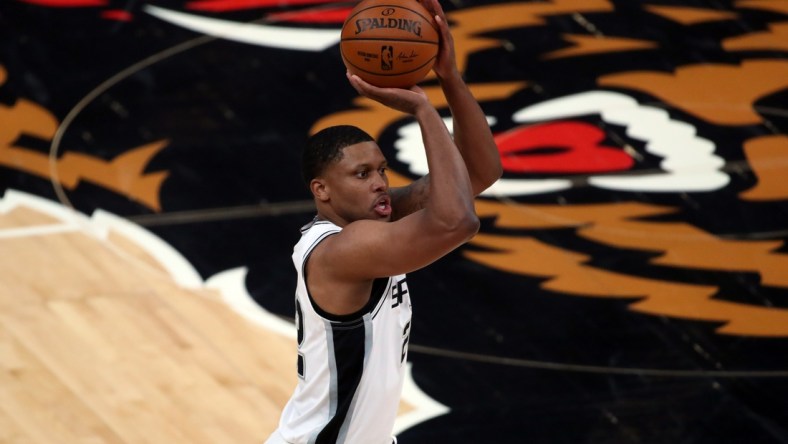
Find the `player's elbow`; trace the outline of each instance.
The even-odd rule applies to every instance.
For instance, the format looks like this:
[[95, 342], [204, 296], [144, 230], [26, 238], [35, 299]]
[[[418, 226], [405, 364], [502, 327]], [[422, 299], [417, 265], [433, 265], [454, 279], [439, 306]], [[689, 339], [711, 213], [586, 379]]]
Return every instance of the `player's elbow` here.
[[477, 215], [472, 211], [467, 211], [462, 216], [455, 220], [455, 222], [449, 230], [458, 241], [463, 243], [469, 240], [479, 231], [480, 225], [480, 221]]
[[487, 179], [486, 187], [484, 188], [488, 188], [500, 179], [503, 175], [503, 168], [500, 160], [493, 165], [491, 167], [486, 179]]
[[504, 170], [503, 169], [502, 164], [499, 159], [494, 168], [494, 171], [492, 177], [491, 184], [495, 182], [500, 179], [503, 175]]
[[457, 245], [463, 243], [471, 238], [478, 232], [480, 225], [480, 221], [474, 210], [473, 206], [471, 205], [466, 208], [458, 208], [453, 211], [446, 213], [433, 212], [428, 210], [425, 214], [430, 222], [424, 227], [430, 236], [436, 236], [451, 244]]
[[469, 219], [467, 223], [467, 228], [465, 241], [467, 241], [474, 237], [478, 232], [480, 228], [480, 220], [476, 214], [472, 212], [472, 216]]
[[484, 172], [475, 177], [473, 181], [473, 185], [474, 195], [477, 196], [497, 182], [503, 175], [503, 168], [500, 162], [492, 165]]

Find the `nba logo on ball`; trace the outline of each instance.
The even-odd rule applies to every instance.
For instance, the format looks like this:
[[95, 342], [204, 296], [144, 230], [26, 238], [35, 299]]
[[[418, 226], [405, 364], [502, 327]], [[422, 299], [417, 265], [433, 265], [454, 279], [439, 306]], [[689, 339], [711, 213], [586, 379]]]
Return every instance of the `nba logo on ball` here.
[[393, 46], [389, 45], [384, 45], [381, 50], [381, 71], [391, 71], [393, 68]]
[[344, 64], [349, 71], [375, 86], [409, 88], [423, 79], [431, 70], [438, 52], [439, 44], [439, 34], [432, 15], [420, 4], [415, 0], [364, 0], [354, 7], [343, 25], [340, 43], [340, 50]]

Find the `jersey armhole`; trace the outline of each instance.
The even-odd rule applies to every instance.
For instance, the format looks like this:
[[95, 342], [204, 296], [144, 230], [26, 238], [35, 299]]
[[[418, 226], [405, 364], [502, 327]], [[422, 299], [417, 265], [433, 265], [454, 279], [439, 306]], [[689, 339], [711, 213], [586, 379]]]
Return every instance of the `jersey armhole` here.
[[390, 279], [389, 277], [374, 279], [368, 302], [360, 309], [356, 312], [345, 315], [339, 315], [330, 313], [321, 308], [314, 299], [308, 286], [307, 263], [315, 247], [322, 241], [331, 235], [339, 233], [339, 231], [326, 233], [312, 244], [306, 253], [303, 260], [301, 274], [303, 278], [306, 291], [310, 304], [316, 313], [325, 319], [334, 322], [339, 322], [343, 323], [360, 319], [364, 315], [373, 311], [376, 306], [385, 293]]

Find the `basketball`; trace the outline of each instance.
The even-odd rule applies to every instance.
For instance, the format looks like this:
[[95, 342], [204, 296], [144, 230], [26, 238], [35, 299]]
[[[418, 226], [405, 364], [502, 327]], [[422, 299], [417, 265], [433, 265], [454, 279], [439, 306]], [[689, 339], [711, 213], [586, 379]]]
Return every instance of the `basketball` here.
[[435, 61], [439, 47], [439, 32], [431, 13], [423, 6], [415, 0], [363, 0], [352, 9], [342, 28], [340, 46], [340, 50], [344, 64], [351, 74], [355, 74], [369, 83], [379, 87], [391, 87], [408, 88], [420, 82], [430, 71]]

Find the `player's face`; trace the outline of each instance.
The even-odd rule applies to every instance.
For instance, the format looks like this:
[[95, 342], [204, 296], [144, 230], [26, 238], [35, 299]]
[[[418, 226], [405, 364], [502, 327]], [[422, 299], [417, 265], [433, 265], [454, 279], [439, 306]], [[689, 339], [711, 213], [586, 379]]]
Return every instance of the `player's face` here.
[[348, 146], [343, 149], [343, 156], [341, 160], [327, 167], [326, 176], [330, 191], [330, 204], [335, 212], [346, 224], [357, 220], [366, 219], [389, 221], [392, 213], [391, 200], [388, 194], [388, 179], [386, 175], [387, 164], [386, 160], [378, 146], [375, 142], [370, 141]]

